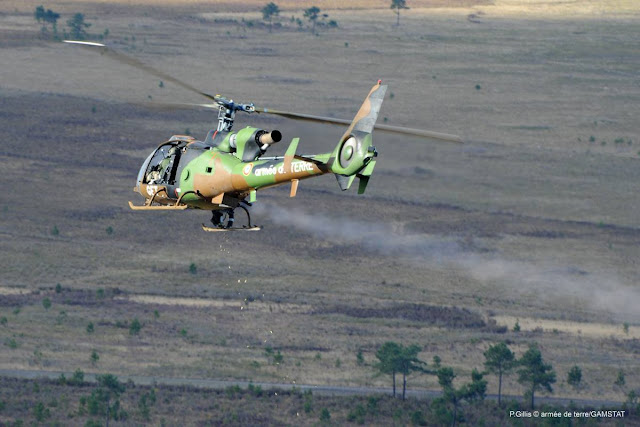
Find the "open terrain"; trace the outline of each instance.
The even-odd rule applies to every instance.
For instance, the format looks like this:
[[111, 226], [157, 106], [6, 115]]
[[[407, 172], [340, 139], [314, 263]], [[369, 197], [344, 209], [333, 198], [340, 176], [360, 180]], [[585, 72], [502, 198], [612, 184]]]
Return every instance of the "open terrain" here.
[[[155, 9], [121, 3], [65, 2], [60, 28], [73, 11], [84, 12], [94, 35], [109, 29], [107, 40], [130, 55], [209, 92], [268, 107], [351, 119], [371, 85], [381, 78], [390, 86], [379, 121], [461, 135], [467, 143], [459, 145], [373, 134], [380, 158], [365, 196], [340, 191], [332, 176], [302, 182], [294, 200], [286, 187], [260, 191], [253, 213], [263, 232], [212, 235], [199, 230], [208, 212], [142, 213], [128, 210], [127, 200], [141, 201], [131, 190], [140, 164], [153, 148], [173, 134], [190, 133], [202, 139], [216, 118], [207, 111], [156, 111], [144, 102], [202, 102], [197, 96], [102, 56], [41, 39], [31, 11], [41, 2], [0, 3], [0, 111], [2, 191], [0, 202], [0, 337], [0, 369], [102, 372], [129, 375], [373, 387], [390, 386], [389, 377], [376, 375], [372, 367], [378, 347], [388, 340], [424, 347], [420, 357], [429, 363], [436, 354], [466, 382], [473, 368], [482, 368], [484, 350], [505, 339], [519, 356], [535, 341], [558, 374], [555, 397], [625, 401], [628, 391], [640, 388], [640, 241], [639, 8], [631, 2], [499, 2], [484, 4], [417, 3], [402, 13], [400, 28], [385, 2], [361, 2], [352, 10], [340, 10], [329, 1], [318, 2], [339, 27], [319, 27], [317, 37], [290, 20], [290, 15], [303, 19], [301, 10], [285, 9], [272, 32], [258, 20], [261, 2], [207, 4], [171, 2]], [[236, 127], [251, 124], [282, 131], [285, 139], [269, 154], [282, 154], [291, 137], [301, 136], [301, 154], [331, 151], [344, 129], [253, 115], [238, 117]], [[439, 389], [435, 376], [409, 376], [409, 388]], [[584, 384], [577, 391], [565, 383], [571, 366], [581, 366]], [[520, 394], [524, 392], [513, 374], [505, 379], [504, 393]], [[267, 348], [281, 351], [283, 362], [273, 364]], [[619, 369], [626, 374], [626, 385], [614, 386]], [[488, 375], [490, 393], [497, 389], [497, 378]], [[142, 324], [138, 334], [130, 334], [134, 318]]]

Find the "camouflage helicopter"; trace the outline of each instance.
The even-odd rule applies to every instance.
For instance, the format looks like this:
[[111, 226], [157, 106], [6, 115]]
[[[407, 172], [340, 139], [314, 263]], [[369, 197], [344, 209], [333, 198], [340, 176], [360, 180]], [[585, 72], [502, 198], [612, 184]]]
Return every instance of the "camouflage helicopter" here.
[[[256, 107], [253, 103], [241, 104], [223, 96], [204, 93], [194, 87], [103, 44], [91, 42], [64, 40], [67, 43], [92, 49], [203, 96], [214, 102], [209, 104], [171, 104], [170, 106], [209, 108], [218, 110], [217, 128], [210, 130], [202, 142], [189, 135], [175, 135], [159, 145], [146, 159], [139, 170], [134, 191], [146, 198], [143, 206], [128, 203], [132, 210], [184, 210], [190, 208], [212, 211], [211, 226], [202, 225], [203, 230], [211, 232], [240, 230], [255, 231], [262, 228], [252, 224], [248, 208], [256, 201], [257, 191], [282, 184], [291, 184], [290, 197], [296, 197], [299, 181], [328, 173], [334, 174], [342, 191], [349, 189], [355, 178], [359, 178], [358, 194], [364, 193], [375, 166], [378, 153], [372, 142], [373, 129], [402, 134], [425, 137], [455, 142], [462, 142], [458, 136], [416, 129], [376, 124], [377, 117], [387, 88], [380, 80], [372, 87], [353, 121]], [[273, 114], [292, 119], [332, 124], [349, 125], [332, 152], [313, 155], [296, 155], [299, 138], [293, 138], [283, 156], [263, 157], [269, 147], [282, 139], [282, 134], [277, 130], [270, 131], [248, 126], [236, 132], [232, 130], [236, 112]], [[239, 208], [247, 214], [247, 225], [236, 227], [234, 211]]]

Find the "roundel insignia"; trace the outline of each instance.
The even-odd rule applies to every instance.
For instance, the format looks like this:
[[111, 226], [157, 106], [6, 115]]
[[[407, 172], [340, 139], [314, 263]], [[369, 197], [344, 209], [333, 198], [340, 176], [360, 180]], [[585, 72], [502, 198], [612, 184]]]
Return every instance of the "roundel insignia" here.
[[243, 169], [243, 175], [248, 177], [251, 172], [253, 167], [253, 163], [248, 163]]

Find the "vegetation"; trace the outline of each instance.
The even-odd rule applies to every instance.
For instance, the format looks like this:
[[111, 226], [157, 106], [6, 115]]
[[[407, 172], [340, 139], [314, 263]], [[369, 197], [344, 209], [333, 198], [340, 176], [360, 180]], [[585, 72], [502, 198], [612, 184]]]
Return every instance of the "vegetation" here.
[[582, 371], [580, 367], [576, 365], [574, 365], [569, 371], [567, 375], [567, 383], [573, 387], [575, 389], [576, 389], [580, 386], [582, 379]]
[[486, 392], [487, 382], [483, 379], [483, 375], [474, 369], [472, 372], [472, 382], [461, 386], [458, 388], [454, 387], [453, 381], [456, 376], [451, 367], [441, 367], [437, 372], [438, 382], [442, 388], [443, 393], [442, 397], [434, 400], [432, 404], [439, 422], [445, 424], [455, 426], [457, 422], [464, 420], [461, 410], [461, 406], [464, 401], [471, 402], [484, 399]]
[[618, 386], [619, 387], [623, 387], [626, 383], [625, 375], [622, 369], [620, 369], [617, 374], [616, 381], [615, 379], [614, 385]]
[[546, 389], [549, 393], [553, 392], [552, 384], [556, 382], [556, 374], [551, 365], [544, 362], [542, 355], [537, 345], [533, 344], [529, 348], [518, 361], [519, 370], [518, 371], [518, 382], [526, 387], [528, 391], [526, 396], [530, 396], [530, 407], [534, 409], [534, 396], [536, 391]]
[[99, 360], [100, 359], [99, 355], [95, 349], [93, 349], [91, 353], [90, 359], [93, 366], [95, 366]]
[[485, 361], [484, 366], [487, 371], [498, 375], [499, 382], [498, 393], [498, 405], [501, 406], [501, 398], [502, 380], [503, 374], [507, 373], [513, 369], [515, 365], [515, 355], [508, 347], [505, 342], [501, 342], [488, 348], [488, 350], [484, 352]]
[[394, 12], [397, 16], [396, 26], [400, 26], [400, 10], [404, 9], [408, 9], [410, 8], [406, 6], [406, 0], [392, 0], [391, 3], [390, 8], [395, 11]]
[[129, 327], [129, 331], [130, 335], [139, 335], [141, 328], [142, 330], [142, 325], [138, 318], [137, 317], [132, 320], [132, 321]]
[[34, 17], [38, 23], [42, 23], [41, 34], [46, 35], [48, 31], [47, 24], [51, 24], [52, 28], [53, 37], [56, 38], [58, 37], [57, 32], [57, 21], [61, 15], [55, 12], [50, 9], [45, 10], [43, 6], [41, 5], [35, 8]]
[[279, 8], [274, 2], [270, 2], [263, 7], [261, 11], [263, 16], [264, 20], [269, 22], [269, 32], [273, 31], [272, 30], [272, 19], [274, 16], [278, 16], [280, 12]]
[[418, 359], [417, 355], [422, 349], [416, 345], [412, 345], [405, 347], [394, 342], [387, 342], [380, 347], [376, 354], [378, 361], [375, 366], [380, 374], [391, 374], [393, 382], [393, 396], [396, 396], [396, 373], [401, 373], [403, 376], [403, 386], [402, 399], [405, 400], [406, 396], [406, 377], [413, 372], [418, 371], [425, 372], [426, 363]]
[[376, 357], [379, 361], [374, 365], [380, 374], [387, 374], [392, 376], [393, 392], [393, 396], [396, 397], [396, 374], [398, 371], [398, 366], [396, 361], [401, 351], [400, 345], [394, 342], [386, 342], [380, 347], [376, 353]]
[[115, 375], [109, 374], [105, 374], [96, 376], [97, 386], [86, 400], [87, 409], [90, 415], [104, 416], [106, 426], [108, 427], [110, 419], [117, 420], [123, 420], [127, 419], [127, 412], [121, 407], [120, 400], [120, 396], [125, 392], [126, 388], [124, 384], [120, 383]]
[[75, 13], [73, 17], [66, 21], [69, 28], [71, 37], [76, 40], [85, 40], [88, 36], [86, 29], [88, 28], [93, 24], [86, 23], [84, 15], [81, 13]]
[[303, 16], [310, 22], [312, 26], [312, 31], [311, 29], [312, 34], [316, 34], [316, 31], [315, 31], [318, 18], [320, 13], [320, 9], [315, 6], [313, 6], [309, 8], [304, 10], [304, 12]]
[[[433, 400], [415, 399], [399, 400], [387, 395], [343, 396], [315, 396], [309, 391], [274, 389], [265, 390], [252, 384], [245, 387], [234, 386], [223, 389], [206, 389], [184, 386], [173, 386], [158, 384], [147, 386], [127, 382], [126, 386], [112, 375], [98, 376], [97, 382], [91, 384], [63, 380], [31, 380], [0, 377], [0, 389], [13, 391], [3, 396], [0, 405], [0, 414], [7, 425], [12, 425], [21, 418], [26, 426], [44, 422], [48, 425], [111, 425], [115, 419], [117, 425], [313, 425], [319, 422], [340, 425], [351, 423], [362, 425], [454, 425], [464, 420], [467, 425], [505, 425], [505, 409], [499, 409], [494, 401], [482, 401], [483, 381], [476, 371], [470, 383], [455, 387], [452, 382], [446, 381], [448, 395]], [[634, 410], [638, 403], [637, 395], [630, 393], [625, 406], [633, 411], [625, 417], [625, 424], [634, 425], [640, 420]], [[508, 410], [524, 410], [524, 405], [511, 401]], [[565, 408], [545, 405], [544, 411], [564, 411]], [[452, 378], [452, 372], [445, 376]], [[37, 410], [38, 403], [44, 403]]]

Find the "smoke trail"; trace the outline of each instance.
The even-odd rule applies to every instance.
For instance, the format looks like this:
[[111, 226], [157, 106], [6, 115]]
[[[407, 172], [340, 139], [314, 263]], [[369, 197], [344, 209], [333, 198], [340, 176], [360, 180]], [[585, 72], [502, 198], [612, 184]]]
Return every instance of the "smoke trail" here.
[[357, 244], [365, 250], [383, 255], [402, 255], [404, 260], [448, 266], [464, 271], [467, 275], [480, 282], [497, 284], [514, 290], [520, 294], [549, 300], [559, 297], [568, 297], [577, 302], [625, 316], [638, 318], [640, 303], [640, 291], [623, 284], [612, 274], [591, 273], [572, 266], [562, 266], [555, 262], [539, 262], [533, 263], [507, 259], [498, 253], [482, 254], [471, 251], [453, 237], [419, 234], [405, 234], [388, 224], [356, 222], [342, 217], [309, 214], [297, 209], [286, 209], [267, 204], [254, 207], [259, 214], [268, 215], [275, 224], [296, 228], [322, 239], [330, 239], [341, 244]]

